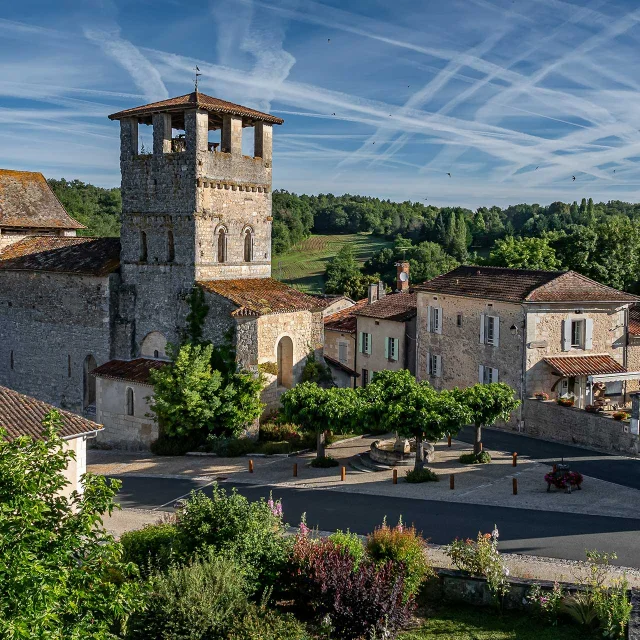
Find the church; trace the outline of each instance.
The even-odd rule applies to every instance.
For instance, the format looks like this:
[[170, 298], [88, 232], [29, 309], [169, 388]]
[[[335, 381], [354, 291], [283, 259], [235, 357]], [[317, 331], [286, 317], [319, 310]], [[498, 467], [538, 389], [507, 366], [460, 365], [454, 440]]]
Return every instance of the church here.
[[[157, 435], [157, 426], [149, 420], [146, 397], [150, 395], [149, 372], [167, 362], [166, 344], [178, 344], [189, 311], [188, 298], [195, 285], [203, 291], [209, 310], [204, 322], [203, 338], [217, 344], [232, 334], [239, 366], [265, 376], [263, 398], [268, 410], [277, 407], [280, 394], [297, 382], [309, 353], [322, 354], [324, 302], [271, 278], [271, 191], [273, 126], [284, 124], [280, 118], [196, 92], [109, 115], [120, 123], [122, 214], [120, 239], [76, 237], [82, 226], [68, 215], [39, 173], [0, 170], [0, 384], [105, 424], [100, 438], [105, 445], [145, 449]], [[140, 152], [139, 127], [153, 127], [153, 152]], [[243, 133], [252, 128], [253, 155], [243, 155]]]

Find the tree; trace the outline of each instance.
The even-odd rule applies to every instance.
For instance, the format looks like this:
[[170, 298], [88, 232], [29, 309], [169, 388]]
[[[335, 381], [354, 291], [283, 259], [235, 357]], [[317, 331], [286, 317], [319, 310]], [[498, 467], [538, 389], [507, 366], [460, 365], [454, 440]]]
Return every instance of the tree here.
[[466, 407], [470, 417], [470, 422], [475, 426], [474, 453], [478, 454], [481, 450], [482, 434], [482, 427], [494, 425], [498, 420], [508, 421], [513, 410], [519, 406], [520, 402], [514, 396], [514, 390], [508, 385], [504, 383], [499, 383], [479, 384], [463, 389], [455, 389], [451, 392], [457, 400]]
[[112, 513], [115, 505], [113, 499], [120, 485], [118, 481], [88, 474], [83, 477], [84, 493], [74, 491], [67, 497], [61, 494], [68, 482], [63, 473], [73, 456], [57, 433], [62, 423], [59, 412], [53, 410], [44, 417], [42, 441], [23, 436], [10, 442], [4, 440], [7, 433], [0, 429], [0, 585], [0, 637], [14, 640], [36, 638], [59, 640], [90, 638], [96, 640], [115, 639], [118, 632], [123, 631], [130, 613], [140, 606], [142, 597], [134, 565], [123, 563], [121, 546], [103, 527], [101, 516]]
[[555, 249], [551, 247], [547, 238], [526, 237], [522, 238], [516, 238], [510, 236], [504, 239], [496, 241], [490, 254], [488, 262], [492, 265], [504, 267], [549, 270], [556, 270], [561, 268], [561, 262], [557, 259]]
[[359, 400], [354, 389], [333, 387], [325, 389], [312, 382], [303, 382], [285, 392], [281, 397], [283, 417], [291, 422], [298, 425], [304, 430], [316, 434], [317, 442], [317, 458], [325, 458], [325, 432], [329, 430], [339, 433], [344, 433], [355, 429], [358, 425], [359, 407]]
[[174, 361], [159, 369], [151, 372], [151, 381], [154, 386], [154, 394], [151, 398], [150, 408], [164, 434], [170, 436], [181, 436], [196, 432], [228, 436], [237, 436], [245, 426], [259, 417], [263, 406], [259, 398], [262, 382], [250, 373], [234, 372], [225, 379], [220, 371], [211, 368], [213, 349], [212, 344], [198, 345], [186, 343], [175, 353], [171, 354]]
[[345, 244], [341, 248], [337, 255], [329, 262], [326, 268], [325, 275], [326, 280], [325, 289], [326, 293], [331, 293], [342, 294], [357, 300], [366, 296], [369, 283], [377, 283], [379, 279], [379, 274], [367, 275], [362, 274], [360, 264], [356, 261], [353, 246], [350, 244]]

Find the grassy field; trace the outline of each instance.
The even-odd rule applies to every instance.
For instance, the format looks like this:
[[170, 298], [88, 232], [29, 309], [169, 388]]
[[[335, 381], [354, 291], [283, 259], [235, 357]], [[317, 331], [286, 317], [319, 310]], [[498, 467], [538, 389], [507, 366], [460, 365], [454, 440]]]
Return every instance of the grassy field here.
[[286, 253], [273, 258], [272, 265], [272, 273], [274, 278], [281, 280], [307, 293], [323, 293], [323, 276], [327, 262], [336, 255], [342, 246], [347, 243], [353, 245], [357, 259], [363, 263], [375, 252], [382, 248], [393, 245], [392, 241], [360, 232], [359, 234], [332, 235], [313, 235]]

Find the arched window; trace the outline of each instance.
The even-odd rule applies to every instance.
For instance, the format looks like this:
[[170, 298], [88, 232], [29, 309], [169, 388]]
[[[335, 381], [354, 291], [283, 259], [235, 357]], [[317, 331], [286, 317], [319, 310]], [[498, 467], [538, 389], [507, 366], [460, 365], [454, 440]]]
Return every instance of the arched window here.
[[175, 253], [174, 236], [172, 230], [169, 230], [167, 236], [167, 256], [168, 262], [173, 262], [175, 259]]
[[91, 375], [91, 371], [95, 369], [97, 365], [95, 358], [91, 355], [87, 355], [84, 361], [83, 372], [83, 406], [86, 410], [87, 407], [95, 405], [96, 399], [96, 381], [95, 376]]
[[146, 232], [142, 231], [140, 233], [140, 262], [147, 262], [147, 239]]
[[126, 412], [128, 416], [134, 416], [134, 394], [133, 389], [129, 387], [126, 391]]
[[283, 336], [280, 340], [277, 347], [277, 358], [278, 374], [277, 379], [278, 385], [287, 388], [291, 388], [293, 385], [293, 344], [291, 338], [288, 336]]
[[244, 262], [251, 262], [253, 259], [253, 232], [251, 228], [247, 228], [244, 233]]
[[217, 233], [217, 260], [219, 263], [223, 263], [227, 261], [227, 232], [222, 226]]

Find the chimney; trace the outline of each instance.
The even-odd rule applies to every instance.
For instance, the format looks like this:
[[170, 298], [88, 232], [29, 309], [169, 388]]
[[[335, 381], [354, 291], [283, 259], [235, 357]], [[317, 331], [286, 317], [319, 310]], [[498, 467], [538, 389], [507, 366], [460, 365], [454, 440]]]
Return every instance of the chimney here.
[[377, 285], [378, 289], [378, 300], [382, 299], [386, 294], [385, 287], [383, 281], [379, 281]]
[[410, 284], [409, 281], [409, 274], [410, 266], [409, 262], [399, 262], [394, 265], [397, 267], [397, 276], [396, 291], [402, 293], [408, 292]]
[[378, 300], [378, 285], [375, 283], [370, 283], [368, 289], [368, 303], [370, 304]]

